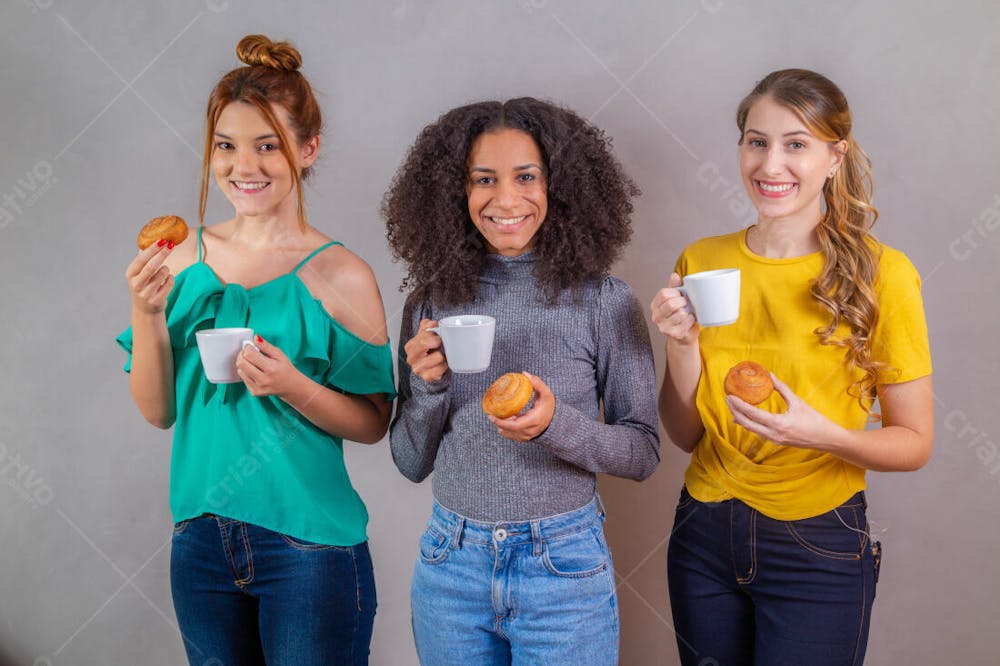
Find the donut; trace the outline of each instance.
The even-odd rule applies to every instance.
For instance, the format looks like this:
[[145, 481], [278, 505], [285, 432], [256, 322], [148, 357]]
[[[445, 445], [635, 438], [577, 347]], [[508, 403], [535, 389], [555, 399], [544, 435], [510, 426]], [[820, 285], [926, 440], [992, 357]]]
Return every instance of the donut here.
[[520, 413], [529, 403], [533, 395], [533, 388], [531, 382], [523, 373], [507, 373], [498, 378], [486, 391], [482, 400], [483, 411], [500, 419], [505, 419]]
[[724, 384], [726, 394], [735, 395], [750, 404], [755, 405], [761, 403], [769, 397], [774, 390], [774, 386], [769, 371], [761, 365], [752, 361], [743, 361], [733, 366], [727, 373]]
[[143, 250], [161, 239], [172, 242], [176, 245], [185, 240], [188, 234], [188, 228], [186, 222], [178, 216], [168, 215], [151, 219], [140, 231], [137, 239], [138, 249]]

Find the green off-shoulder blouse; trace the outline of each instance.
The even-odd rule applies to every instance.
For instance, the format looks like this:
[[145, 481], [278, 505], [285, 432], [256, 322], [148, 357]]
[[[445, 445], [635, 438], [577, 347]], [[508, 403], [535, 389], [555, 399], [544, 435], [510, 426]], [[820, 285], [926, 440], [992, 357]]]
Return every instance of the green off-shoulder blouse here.
[[[350, 546], [366, 541], [367, 510], [351, 483], [344, 463], [342, 439], [321, 430], [276, 396], [254, 397], [243, 384], [210, 384], [204, 377], [195, 338], [196, 331], [209, 328], [248, 327], [284, 352], [297, 369], [321, 385], [346, 393], [395, 395], [390, 343], [379, 346], [363, 341], [335, 320], [300, 280], [298, 272], [313, 256], [337, 242], [319, 247], [289, 273], [247, 290], [238, 284], [224, 284], [202, 259], [200, 229], [198, 261], [179, 273], [167, 301], [165, 312], [175, 366], [176, 410], [170, 476], [170, 507], [177, 523], [207, 513], [245, 521], [299, 539], [333, 546]], [[124, 370], [131, 371], [132, 327], [117, 337], [118, 344], [129, 354]]]

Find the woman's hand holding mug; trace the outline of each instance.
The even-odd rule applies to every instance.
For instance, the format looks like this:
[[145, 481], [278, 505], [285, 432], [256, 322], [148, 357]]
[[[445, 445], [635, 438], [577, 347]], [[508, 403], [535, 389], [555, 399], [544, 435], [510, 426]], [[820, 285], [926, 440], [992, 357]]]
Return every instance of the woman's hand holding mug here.
[[651, 304], [651, 319], [660, 331], [670, 339], [682, 344], [689, 345], [697, 342], [700, 328], [689, 306], [688, 300], [682, 292], [677, 288], [681, 286], [682, 281], [678, 273], [672, 273], [667, 286], [657, 292]]
[[443, 351], [441, 338], [429, 329], [437, 327], [437, 322], [429, 319], [422, 319], [419, 324], [417, 334], [404, 345], [407, 362], [415, 374], [428, 383], [439, 381], [448, 369], [448, 365]]

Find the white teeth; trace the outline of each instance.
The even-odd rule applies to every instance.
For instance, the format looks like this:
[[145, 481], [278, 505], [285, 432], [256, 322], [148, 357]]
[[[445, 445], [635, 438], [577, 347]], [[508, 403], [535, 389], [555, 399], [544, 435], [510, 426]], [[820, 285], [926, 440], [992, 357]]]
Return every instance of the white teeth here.
[[250, 191], [263, 189], [267, 184], [266, 182], [241, 182], [233, 181], [234, 185], [241, 191]]
[[771, 185], [758, 181], [759, 184], [762, 190], [769, 192], [776, 193], [788, 191], [794, 187], [794, 183], [790, 183], [778, 185]]
[[505, 226], [508, 225], [513, 225], [519, 223], [524, 220], [528, 216], [522, 216], [518, 217], [512, 218], [507, 218], [491, 217], [490, 219], [496, 224]]

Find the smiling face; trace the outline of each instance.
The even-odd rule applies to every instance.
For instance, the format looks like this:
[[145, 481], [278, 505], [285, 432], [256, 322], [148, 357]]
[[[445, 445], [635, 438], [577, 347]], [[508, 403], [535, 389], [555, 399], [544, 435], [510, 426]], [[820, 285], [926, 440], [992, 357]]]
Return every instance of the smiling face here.
[[509, 256], [518, 256], [534, 247], [538, 230], [545, 218], [547, 207], [547, 189], [543, 160], [538, 146], [529, 134], [515, 129], [503, 128], [484, 133], [477, 137], [470, 150], [468, 160], [468, 178], [466, 186], [469, 213], [474, 224], [486, 241], [491, 252]]
[[[278, 135], [258, 108], [249, 103], [233, 102], [223, 108], [215, 127], [211, 166], [218, 186], [235, 208], [238, 216], [251, 217], [287, 213], [296, 214], [296, 194], [292, 168], [282, 151]], [[320, 137], [315, 137], [305, 143], [291, 146], [291, 152], [297, 163], [293, 166], [299, 173], [315, 161]], [[281, 123], [284, 135], [291, 138], [295, 136], [289, 127], [285, 110], [278, 106], [271, 107]]]
[[792, 220], [814, 225], [818, 223], [822, 215], [821, 200], [823, 187], [827, 179], [839, 165], [846, 149], [846, 142], [829, 143], [814, 136], [794, 112], [766, 96], [753, 104], [748, 113], [739, 153], [740, 172], [745, 187], [762, 220]]

